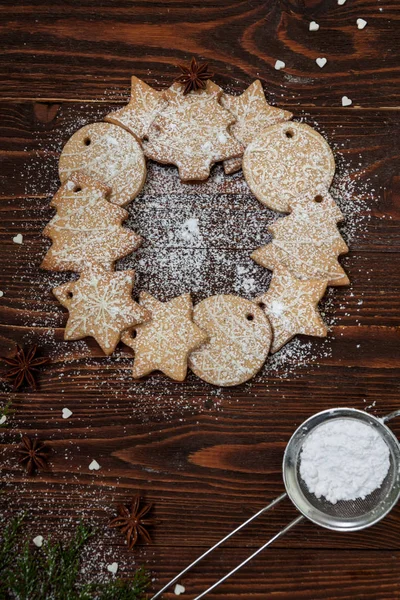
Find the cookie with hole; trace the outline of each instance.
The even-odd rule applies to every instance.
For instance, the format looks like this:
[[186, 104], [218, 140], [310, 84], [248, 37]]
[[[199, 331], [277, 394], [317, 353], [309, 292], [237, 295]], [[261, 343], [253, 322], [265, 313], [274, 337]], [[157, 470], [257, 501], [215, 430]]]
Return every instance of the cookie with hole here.
[[142, 190], [146, 177], [146, 162], [141, 146], [132, 134], [121, 127], [108, 123], [94, 123], [85, 126], [73, 134], [64, 147], [59, 160], [59, 177], [63, 184], [75, 173], [82, 172], [111, 188], [110, 202], [120, 206], [124, 206], [131, 202]]
[[195, 306], [193, 317], [194, 322], [209, 335], [210, 340], [189, 355], [189, 367], [198, 377], [211, 384], [225, 387], [238, 385], [252, 378], [262, 367], [267, 357], [270, 348], [272, 337], [271, 326], [265, 314], [260, 308], [250, 301], [234, 295], [217, 295], [205, 299]]
[[254, 194], [261, 203], [273, 210], [281, 212], [290, 212], [291, 203], [298, 197], [306, 193], [317, 195], [329, 187], [332, 182], [335, 170], [335, 163], [332, 151], [324, 137], [311, 127], [305, 124], [292, 121], [276, 124], [266, 128], [262, 133], [247, 146], [243, 158], [243, 170], [246, 181]]

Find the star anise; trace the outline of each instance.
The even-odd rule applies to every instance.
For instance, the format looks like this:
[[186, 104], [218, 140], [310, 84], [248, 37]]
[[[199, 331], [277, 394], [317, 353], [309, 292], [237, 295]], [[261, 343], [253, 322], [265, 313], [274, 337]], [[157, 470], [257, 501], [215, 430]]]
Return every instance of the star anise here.
[[187, 94], [191, 91], [195, 91], [199, 89], [205, 89], [207, 80], [213, 76], [213, 73], [208, 71], [208, 63], [198, 63], [194, 57], [191, 60], [189, 67], [181, 64], [177, 67], [181, 70], [182, 74], [175, 79], [175, 81], [184, 85], [183, 95]]
[[37, 439], [32, 439], [27, 436], [22, 436], [22, 448], [18, 451], [21, 456], [18, 462], [26, 468], [28, 475], [33, 475], [38, 470], [48, 470], [47, 459], [48, 448], [41, 442]]
[[2, 360], [12, 367], [6, 374], [5, 378], [13, 381], [13, 387], [15, 390], [22, 386], [25, 380], [33, 390], [37, 389], [34, 373], [37, 369], [38, 366], [48, 363], [50, 359], [47, 357], [35, 358], [37, 351], [37, 346], [35, 345], [29, 347], [26, 352], [18, 345], [14, 358], [6, 358], [2, 357]]
[[121, 532], [125, 534], [127, 541], [129, 550], [131, 550], [138, 540], [139, 536], [142, 536], [147, 542], [151, 543], [151, 538], [147, 530], [148, 526], [154, 525], [154, 521], [142, 518], [152, 509], [152, 503], [144, 505], [140, 508], [141, 500], [140, 495], [137, 494], [132, 500], [130, 506], [120, 505], [117, 508], [118, 517], [114, 518], [109, 524], [109, 527], [114, 528], [120, 528]]

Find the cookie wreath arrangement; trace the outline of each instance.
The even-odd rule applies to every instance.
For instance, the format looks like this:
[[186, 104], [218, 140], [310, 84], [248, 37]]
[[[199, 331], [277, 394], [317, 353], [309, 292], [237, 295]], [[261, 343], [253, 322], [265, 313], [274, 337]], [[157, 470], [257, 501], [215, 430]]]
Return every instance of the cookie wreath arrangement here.
[[[188, 366], [201, 379], [218, 386], [233, 386], [247, 381], [260, 370], [270, 352], [275, 353], [296, 334], [324, 337], [328, 333], [317, 306], [328, 286], [344, 286], [350, 282], [337, 258], [349, 251], [336, 225], [344, 218], [329, 192], [335, 169], [334, 157], [325, 139], [312, 127], [292, 120], [292, 114], [267, 103], [260, 81], [256, 80], [239, 96], [229, 95], [213, 82], [206, 63], [200, 64], [193, 58], [190, 65], [180, 67], [182, 73], [166, 91], [156, 91], [136, 77], [132, 76], [131, 99], [126, 107], [106, 115], [104, 122], [88, 124], [72, 135], [64, 147], [59, 162], [60, 187], [50, 203], [57, 211], [43, 232], [53, 242], [40, 266], [51, 271], [76, 271], [80, 278], [53, 289], [54, 295], [69, 312], [64, 336], [67, 341], [93, 336], [106, 354], [110, 356], [121, 340], [134, 351], [133, 376], [136, 380], [158, 370], [177, 382], [185, 379]], [[251, 301], [234, 295], [218, 295], [204, 299], [194, 307], [189, 292], [163, 302], [144, 291], [140, 293], [138, 303], [133, 300], [134, 270], [115, 271], [115, 262], [139, 248], [141, 237], [122, 226], [129, 214], [123, 207], [132, 202], [142, 189], [146, 179], [146, 159], [177, 166], [181, 182], [203, 181], [209, 177], [212, 165], [221, 161], [227, 176], [242, 168], [246, 182], [258, 200], [273, 211], [287, 214], [268, 227], [272, 241], [250, 254], [254, 261], [273, 272], [270, 286], [263, 294]]]

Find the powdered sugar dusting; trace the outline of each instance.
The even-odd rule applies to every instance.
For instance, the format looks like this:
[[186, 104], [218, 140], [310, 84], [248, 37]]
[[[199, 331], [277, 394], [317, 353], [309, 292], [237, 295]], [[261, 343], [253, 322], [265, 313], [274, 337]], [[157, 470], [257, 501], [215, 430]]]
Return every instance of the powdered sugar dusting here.
[[[119, 261], [117, 269], [135, 268], [137, 277], [134, 291], [146, 290], [163, 300], [190, 291], [195, 302], [217, 293], [235, 293], [249, 299], [259, 296], [268, 289], [271, 273], [250, 260], [251, 250], [272, 240], [267, 229], [279, 216], [260, 204], [249, 190], [241, 172], [227, 178], [220, 164], [213, 168], [209, 180], [196, 184], [185, 184], [179, 181], [175, 168], [148, 162], [148, 179], [143, 191], [128, 208], [130, 215], [127, 225], [146, 239], [137, 254]], [[28, 243], [17, 250], [25, 254], [14, 275], [16, 283], [25, 285], [26, 295], [18, 300], [20, 309], [30, 309], [24, 325], [33, 329], [20, 340], [26, 343], [43, 340], [49, 353], [59, 363], [58, 376], [66, 389], [69, 379], [83, 391], [97, 394], [99, 404], [103, 403], [102, 390], [115, 399], [115, 409], [120, 411], [131, 398], [131, 413], [135, 418], [146, 420], [147, 416], [162, 420], [173, 418], [177, 413], [190, 414], [205, 410], [210, 405], [216, 410], [225, 402], [234, 401], [234, 392], [202, 384], [190, 372], [184, 386], [156, 375], [140, 383], [133, 382], [131, 376], [133, 357], [129, 349], [118, 348], [111, 357], [103, 357], [95, 344], [88, 339], [65, 343], [62, 338], [63, 310], [52, 301], [51, 288], [78, 277], [72, 274], [40, 272], [39, 266], [42, 256]], [[54, 131], [52, 137], [38, 142], [37, 156], [29, 152], [26, 171], [15, 173], [16, 187], [28, 197], [23, 206], [28, 219], [33, 219], [38, 235], [49, 219], [46, 204], [59, 185], [57, 174], [57, 159], [66, 140], [72, 133], [89, 122], [101, 120], [110, 108], [99, 104], [89, 110], [85, 104], [70, 114], [69, 107], [61, 107], [59, 113], [62, 128]], [[337, 171], [330, 191], [345, 217], [340, 229], [347, 244], [366, 237], [373, 204], [377, 195], [360, 158], [360, 167], [350, 169], [346, 153], [347, 140], [332, 143], [336, 131], [328, 139], [335, 152]], [[300, 376], [304, 369], [319, 369], [319, 358], [331, 356], [332, 333], [327, 339], [311, 341], [297, 337], [268, 359], [261, 372], [249, 383], [243, 384], [244, 392], [254, 393], [259, 382], [267, 390], [271, 376], [275, 379], [274, 390], [278, 390], [277, 380]], [[321, 312], [329, 326], [338, 321], [336, 296], [342, 291], [329, 289], [321, 304]], [[200, 235], [194, 235], [190, 241], [182, 239], [182, 228], [189, 219], [197, 219]], [[86, 377], [88, 364], [103, 376], [93, 379]], [[32, 221], [20, 221], [21, 231], [32, 227]], [[325, 135], [319, 123], [307, 121]], [[350, 297], [361, 292], [350, 287]], [[341, 311], [346, 309], [345, 299], [339, 304]], [[44, 255], [46, 240], [40, 239]], [[14, 291], [6, 290], [12, 300]]]

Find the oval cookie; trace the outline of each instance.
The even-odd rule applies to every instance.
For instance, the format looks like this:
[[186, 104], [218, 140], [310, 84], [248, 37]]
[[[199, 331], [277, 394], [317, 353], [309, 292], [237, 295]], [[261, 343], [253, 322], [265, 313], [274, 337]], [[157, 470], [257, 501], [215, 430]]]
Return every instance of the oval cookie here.
[[263, 311], [248, 300], [232, 295], [219, 295], [207, 298], [194, 307], [193, 321], [210, 336], [210, 341], [204, 344], [198, 349], [191, 353], [189, 359], [189, 366], [196, 375], [209, 383], [220, 386], [232, 386], [240, 384], [248, 380], [258, 372], [267, 358], [272, 337], [270, 324]]
[[75, 172], [82, 171], [113, 189], [110, 198], [112, 203], [122, 206], [127, 204], [136, 197], [143, 187], [146, 177], [146, 166], [144, 154], [139, 144], [133, 136], [122, 128], [112, 124], [104, 123], [92, 123], [75, 132], [63, 148], [59, 163], [59, 174], [61, 182], [65, 183]]
[[271, 209], [282, 212], [290, 212], [290, 204], [297, 197], [305, 193], [318, 194], [320, 190], [330, 186], [335, 172], [335, 164], [333, 154], [325, 139], [316, 131], [307, 125], [295, 122], [275, 124], [265, 129], [245, 150], [243, 160], [243, 172], [248, 185], [259, 201]]

